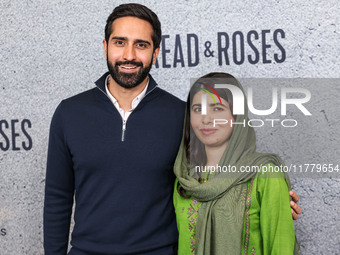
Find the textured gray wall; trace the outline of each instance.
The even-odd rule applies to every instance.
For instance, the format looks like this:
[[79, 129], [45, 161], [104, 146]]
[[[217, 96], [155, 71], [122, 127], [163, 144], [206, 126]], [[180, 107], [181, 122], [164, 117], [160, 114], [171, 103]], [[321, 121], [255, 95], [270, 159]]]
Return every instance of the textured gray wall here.
[[[339, 57], [339, 0], [321, 1], [311, 0], [291, 1], [258, 1], [252, 4], [248, 1], [200, 1], [196, 0], [163, 2], [152, 0], [138, 2], [147, 5], [157, 13], [162, 23], [165, 46], [170, 52], [165, 54], [165, 58], [159, 57], [159, 68], [153, 68], [152, 74], [162, 87], [185, 100], [191, 77], [198, 77], [210, 71], [220, 71], [229, 72], [240, 78], [275, 78], [272, 83], [279, 87], [303, 87], [311, 91], [312, 99], [305, 106], [313, 115], [306, 117], [294, 107], [288, 108], [287, 117], [296, 119], [299, 124], [294, 128], [284, 128], [279, 125], [272, 127], [257, 128], [259, 150], [279, 153], [288, 164], [320, 163], [325, 164], [339, 164], [340, 118], [338, 103], [339, 94], [339, 79], [328, 78], [340, 78], [339, 71], [340, 62]], [[103, 34], [106, 18], [115, 6], [126, 1], [76, 1], [55, 0], [49, 1], [37, 0], [33, 1], [1, 0], [0, 31], [0, 122], [0, 254], [43, 254], [42, 243], [42, 212], [48, 130], [51, 117], [55, 108], [62, 99], [93, 87], [93, 82], [107, 69], [102, 47]], [[296, 233], [301, 245], [301, 254], [339, 254], [340, 242], [340, 225], [338, 213], [340, 203], [340, 187], [339, 174], [332, 173], [320, 176], [314, 173], [293, 177], [294, 190], [301, 196], [300, 205], [304, 210], [299, 220], [295, 223]], [[199, 64], [189, 67], [187, 34], [195, 34], [198, 39]], [[218, 59], [218, 34], [223, 32], [229, 34], [230, 46], [228, 50], [229, 62], [227, 66], [224, 56], [221, 66]], [[254, 99], [256, 108], [270, 106], [270, 87], [259, 84]], [[245, 61], [239, 65], [240, 55], [233, 59], [232, 38], [236, 30], [241, 32], [234, 35], [238, 41], [243, 34], [245, 42]], [[259, 50], [259, 63], [250, 64], [246, 56], [255, 54], [247, 42], [247, 33], [254, 29], [260, 36], [253, 44]], [[175, 50], [179, 50], [179, 39], [182, 47], [183, 58], [178, 54], [177, 67], [174, 67]], [[282, 52], [277, 42], [281, 45], [286, 55], [282, 62], [274, 60], [274, 53], [282, 59]], [[274, 34], [280, 28], [286, 36], [279, 36], [275, 43]], [[264, 57], [262, 50], [263, 44], [271, 45]], [[245, 85], [260, 81], [257, 79], [245, 79]], [[206, 57], [208, 43], [214, 56]], [[192, 42], [192, 63], [197, 58]], [[264, 43], [262, 39], [263, 30], [269, 30]], [[321, 78], [284, 80], [279, 78]], [[272, 117], [284, 119], [277, 111]], [[225, 33], [221, 43], [225, 45]], [[266, 64], [265, 59], [272, 61]], [[270, 80], [265, 79], [264, 84]]]

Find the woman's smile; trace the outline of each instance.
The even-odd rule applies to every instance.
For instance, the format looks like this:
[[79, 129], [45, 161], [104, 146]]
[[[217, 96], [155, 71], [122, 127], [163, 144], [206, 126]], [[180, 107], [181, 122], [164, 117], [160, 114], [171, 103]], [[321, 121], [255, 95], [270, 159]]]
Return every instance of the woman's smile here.
[[211, 135], [217, 132], [217, 129], [209, 128], [203, 128], [205, 129], [200, 129], [200, 131], [201, 131], [203, 135]]

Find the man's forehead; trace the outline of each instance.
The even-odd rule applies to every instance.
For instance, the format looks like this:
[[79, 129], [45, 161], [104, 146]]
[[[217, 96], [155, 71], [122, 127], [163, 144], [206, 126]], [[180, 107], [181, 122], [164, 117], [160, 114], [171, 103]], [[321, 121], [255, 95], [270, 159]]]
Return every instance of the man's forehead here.
[[112, 24], [112, 29], [128, 28], [139, 27], [144, 27], [145, 29], [149, 29], [153, 30], [152, 25], [147, 21], [143, 19], [136, 17], [131, 16], [127, 16], [125, 17], [121, 17], [114, 20]]
[[110, 37], [116, 36], [125, 37], [129, 39], [138, 40], [138, 39], [143, 40], [151, 40], [152, 42], [152, 37], [153, 29], [151, 24], [147, 21], [136, 17], [129, 16], [125, 17], [120, 17], [113, 21], [111, 35]]

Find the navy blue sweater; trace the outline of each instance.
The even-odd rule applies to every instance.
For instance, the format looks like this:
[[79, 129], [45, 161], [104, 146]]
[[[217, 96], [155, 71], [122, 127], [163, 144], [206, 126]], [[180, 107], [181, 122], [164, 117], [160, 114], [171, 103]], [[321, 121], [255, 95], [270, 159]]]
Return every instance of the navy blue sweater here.
[[115, 254], [171, 255], [175, 253], [178, 236], [172, 200], [172, 192], [174, 179], [173, 166], [182, 135], [185, 103], [174, 96], [159, 88], [151, 75], [146, 95], [128, 118], [122, 142], [122, 118], [115, 107], [105, 93], [105, 83], [106, 73], [96, 82], [97, 87], [62, 101], [56, 110], [51, 123], [47, 164], [44, 215], [44, 241], [45, 255], [66, 254], [73, 201], [75, 197], [75, 223], [71, 242], [72, 248], [70, 254], [96, 254], [94, 255]]

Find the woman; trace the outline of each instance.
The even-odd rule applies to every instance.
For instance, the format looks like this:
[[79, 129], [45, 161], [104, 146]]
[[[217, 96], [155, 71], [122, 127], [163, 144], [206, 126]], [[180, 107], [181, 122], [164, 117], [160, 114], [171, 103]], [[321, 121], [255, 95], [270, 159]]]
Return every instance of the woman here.
[[230, 84], [237, 87], [243, 91], [242, 87], [233, 76], [223, 73], [211, 73], [197, 80], [191, 89], [188, 99], [184, 135], [175, 164], [174, 171], [177, 177], [174, 193], [174, 203], [179, 233], [179, 255], [185, 255], [194, 254], [198, 255], [253, 254], [298, 254], [298, 245], [295, 240], [294, 228], [289, 201], [288, 189], [291, 185], [288, 176], [281, 172], [275, 173], [266, 173], [264, 169], [285, 164], [278, 156], [271, 154], [255, 153], [256, 139], [254, 129], [248, 125], [247, 103], [244, 102], [245, 115], [233, 115], [233, 100], [231, 92], [227, 89], [214, 88], [215, 84]]

